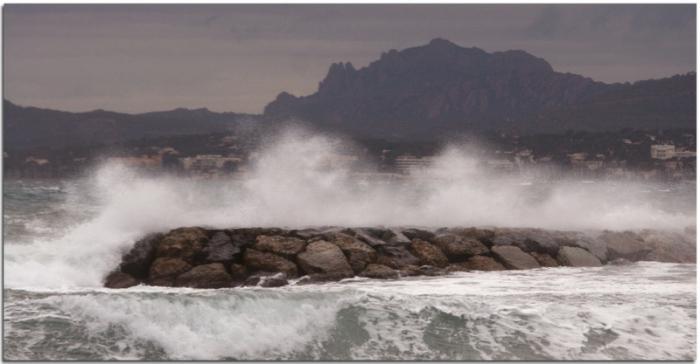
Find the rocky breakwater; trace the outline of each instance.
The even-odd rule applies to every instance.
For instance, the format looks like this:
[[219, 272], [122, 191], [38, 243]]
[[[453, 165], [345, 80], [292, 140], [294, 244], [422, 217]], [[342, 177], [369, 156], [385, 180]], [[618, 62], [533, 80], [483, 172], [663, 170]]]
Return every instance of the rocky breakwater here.
[[565, 266], [588, 267], [645, 260], [666, 262], [695, 263], [695, 229], [687, 229], [683, 232], [670, 232], [649, 230], [616, 232], [612, 231], [580, 232], [514, 228], [452, 228], [430, 229], [404, 228], [327, 228], [292, 230], [273, 228], [210, 229], [199, 227], [184, 227], [161, 234], [149, 235], [136, 242], [130, 250], [123, 253], [121, 264], [105, 277], [104, 286], [111, 288], [125, 288], [140, 284], [177, 287], [216, 288], [251, 286], [273, 287], [286, 285], [291, 278], [298, 284], [334, 281], [355, 276], [382, 279], [396, 279], [401, 277], [422, 275], [431, 276], [463, 271], [485, 271]]

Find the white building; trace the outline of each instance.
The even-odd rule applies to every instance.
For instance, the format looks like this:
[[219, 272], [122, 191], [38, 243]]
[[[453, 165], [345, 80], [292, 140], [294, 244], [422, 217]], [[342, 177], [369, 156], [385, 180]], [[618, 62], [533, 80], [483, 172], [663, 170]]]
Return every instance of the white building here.
[[654, 159], [664, 160], [672, 158], [675, 156], [675, 145], [658, 144], [656, 145], [652, 145], [650, 150], [651, 154], [651, 158]]

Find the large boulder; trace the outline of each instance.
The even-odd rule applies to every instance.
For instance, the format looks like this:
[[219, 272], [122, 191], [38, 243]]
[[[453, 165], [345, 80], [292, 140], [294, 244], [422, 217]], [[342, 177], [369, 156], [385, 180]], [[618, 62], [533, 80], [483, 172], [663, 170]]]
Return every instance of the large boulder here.
[[482, 228], [470, 227], [472, 228], [452, 228], [445, 230], [449, 233], [457, 235], [463, 237], [477, 240], [487, 245], [492, 245], [495, 234], [494, 230]]
[[197, 260], [203, 253], [202, 251], [208, 240], [208, 235], [204, 229], [197, 227], [188, 227], [173, 230], [166, 234], [160, 241], [156, 250], [156, 256], [161, 257], [166, 257], [179, 258], [191, 263]]
[[594, 255], [602, 262], [606, 262], [608, 258], [608, 252], [607, 243], [601, 239], [596, 238], [594, 234], [579, 232], [563, 232], [564, 236], [562, 246], [574, 246], [582, 248]]
[[342, 232], [355, 237], [366, 243], [375, 249], [380, 246], [387, 244], [387, 242], [383, 240], [376, 235], [375, 234], [384, 232], [380, 230], [378, 231], [370, 229], [360, 228], [350, 228], [342, 231]]
[[601, 234], [599, 238], [607, 244], [608, 259], [613, 260], [613, 259], [622, 258], [632, 261], [637, 261], [642, 259], [652, 250], [638, 234], [630, 231], [618, 232], [606, 231]]
[[419, 239], [413, 239], [410, 246], [410, 249], [413, 254], [420, 259], [421, 264], [425, 265], [429, 265], [439, 267], [444, 267], [448, 265], [448, 260], [444, 253], [437, 247], [433, 245], [426, 241]]
[[355, 273], [359, 273], [364, 270], [367, 264], [375, 261], [377, 257], [377, 251], [367, 244], [352, 236], [342, 233], [332, 233], [325, 236], [332, 243], [339, 247], [346, 256], [349, 263]]
[[410, 244], [411, 240], [405, 235], [403, 233], [400, 229], [392, 228], [390, 229], [386, 229], [380, 236], [381, 239], [392, 245], [405, 245]]
[[196, 266], [190, 270], [178, 276], [175, 280], [175, 285], [181, 287], [204, 288], [217, 288], [230, 287], [232, 282], [232, 277], [227, 272], [223, 264], [221, 263], [211, 263], [209, 264]]
[[162, 257], [156, 259], [150, 267], [149, 276], [149, 283], [155, 285], [172, 286], [176, 277], [181, 274], [190, 270], [192, 266], [184, 260], [179, 258]]
[[251, 247], [256, 243], [257, 236], [262, 235], [267, 235], [271, 236], [284, 234], [284, 231], [282, 229], [274, 228], [238, 228], [226, 230], [232, 241], [233, 245], [243, 250], [246, 248]]
[[342, 251], [337, 245], [323, 240], [319, 240], [308, 244], [304, 252], [297, 255], [297, 261], [304, 272], [308, 274], [337, 274], [340, 276], [353, 276], [353, 270]]
[[381, 279], [395, 279], [399, 278], [399, 272], [385, 265], [377, 264], [369, 264], [365, 269], [359, 276], [370, 278]]
[[499, 228], [494, 231], [494, 236], [492, 240], [494, 246], [511, 245], [515, 246], [526, 252], [543, 252], [552, 255], [556, 255], [561, 244], [562, 246], [561, 235], [556, 232], [530, 228]]
[[126, 288], [138, 285], [140, 282], [129, 274], [118, 271], [114, 271], [108, 275], [105, 279], [104, 283], [104, 287], [118, 289]]
[[378, 247], [378, 256], [376, 262], [379, 264], [385, 265], [395, 269], [402, 269], [408, 266], [413, 265], [417, 266], [420, 265], [420, 260], [412, 254], [410, 252], [404, 245], [386, 245]]
[[485, 256], [474, 256], [468, 259], [464, 262], [454, 263], [448, 267], [448, 271], [452, 272], [453, 271], [501, 271], [506, 269], [502, 264], [491, 257]]
[[560, 248], [557, 258], [560, 263], [565, 266], [580, 267], [596, 267], [602, 265], [599, 259], [593, 255], [589, 252], [581, 248], [564, 246]]
[[542, 267], [555, 267], [559, 266], [559, 264], [556, 259], [553, 258], [553, 257], [546, 253], [536, 252], [531, 252], [530, 255], [532, 255], [535, 259], [540, 265]]
[[675, 263], [696, 263], [696, 245], [694, 236], [692, 234], [663, 231], [642, 230], [639, 234], [644, 240], [650, 250], [641, 260]]
[[306, 243], [305, 241], [297, 238], [278, 235], [269, 236], [267, 235], [261, 235], [256, 238], [254, 246], [256, 250], [273, 253], [280, 255], [291, 257], [296, 255], [304, 250]]
[[519, 248], [515, 246], [494, 245], [491, 249], [493, 253], [504, 266], [509, 269], [526, 269], [539, 268], [540, 266], [538, 262], [530, 255], [524, 252]]
[[484, 244], [477, 240], [472, 238], [467, 238], [453, 234], [443, 234], [433, 238], [433, 243], [442, 250], [446, 257], [451, 261], [459, 261], [464, 260], [472, 256], [487, 254], [490, 250]]
[[213, 237], [209, 241], [207, 245], [204, 249], [204, 253], [206, 254], [206, 260], [210, 262], [228, 262], [233, 260], [234, 256], [241, 253], [241, 248], [234, 245], [228, 234], [222, 231], [220, 231], [215, 233]]
[[257, 271], [280, 272], [286, 273], [288, 277], [296, 277], [298, 274], [298, 270], [296, 264], [287, 259], [272, 253], [262, 252], [248, 247], [244, 253], [243, 261], [248, 268]]
[[159, 241], [163, 236], [162, 234], [150, 234], [136, 242], [130, 251], [122, 257], [122, 261], [120, 265], [120, 270], [134, 278], [145, 279], [148, 277], [149, 268], [155, 258], [155, 253], [156, 247]]
[[402, 230], [403, 235], [405, 236], [412, 241], [414, 239], [420, 239], [425, 241], [429, 241], [433, 239], [435, 237], [435, 233], [426, 230], [414, 228], [408, 228], [410, 229], [406, 229]]

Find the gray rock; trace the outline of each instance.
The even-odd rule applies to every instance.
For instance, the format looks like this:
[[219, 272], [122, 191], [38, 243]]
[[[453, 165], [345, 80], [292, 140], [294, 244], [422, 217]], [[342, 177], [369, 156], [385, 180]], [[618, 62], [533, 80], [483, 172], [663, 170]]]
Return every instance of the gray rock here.
[[388, 266], [395, 269], [402, 269], [411, 265], [420, 265], [420, 260], [412, 254], [410, 252], [404, 245], [386, 245], [378, 247], [378, 252], [377, 263]]
[[540, 266], [538, 262], [530, 255], [524, 252], [519, 248], [515, 246], [506, 246], [498, 245], [491, 248], [492, 252], [505, 267], [509, 269], [526, 269], [539, 268]]
[[327, 274], [337, 274], [348, 277], [353, 276], [353, 271], [341, 249], [336, 245], [326, 241], [315, 241], [307, 245], [305, 251], [297, 255], [298, 262], [303, 271], [308, 274], [322, 273]]
[[362, 228], [351, 228], [343, 230], [343, 233], [353, 236], [357, 238], [366, 243], [372, 247], [376, 249], [378, 246], [382, 246], [388, 244], [378, 237], [374, 235], [366, 229]]
[[410, 229], [406, 229], [402, 230], [403, 235], [404, 235], [409, 239], [413, 240], [414, 239], [420, 239], [425, 241], [429, 241], [433, 238], [435, 237], [435, 233], [425, 230], [414, 228], [408, 228]]
[[608, 259], [624, 258], [633, 261], [637, 261], [643, 258], [652, 250], [639, 235], [631, 231], [617, 232], [606, 231], [601, 234], [599, 238], [607, 244], [608, 254]]
[[589, 252], [581, 248], [576, 247], [572, 247], [564, 246], [566, 247], [561, 247], [557, 258], [560, 263], [565, 266], [578, 267], [596, 267], [602, 265], [598, 258], [593, 255]]
[[225, 232], [221, 231], [214, 234], [207, 245], [204, 249], [206, 256], [206, 260], [210, 262], [228, 262], [234, 259], [234, 256], [241, 253], [240, 247], [234, 245], [230, 237]]
[[120, 265], [120, 270], [125, 273], [133, 277], [140, 279], [144, 279], [148, 277], [149, 268], [155, 258], [155, 252], [158, 242], [163, 236], [163, 234], [150, 234], [136, 242], [130, 251], [122, 257], [122, 261]]

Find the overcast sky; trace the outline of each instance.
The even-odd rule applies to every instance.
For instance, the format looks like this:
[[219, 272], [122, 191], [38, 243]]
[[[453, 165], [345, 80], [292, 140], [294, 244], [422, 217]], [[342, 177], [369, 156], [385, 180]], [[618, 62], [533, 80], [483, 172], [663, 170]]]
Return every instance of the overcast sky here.
[[663, 77], [695, 70], [696, 20], [694, 5], [427, 5], [4, 5], [4, 65], [5, 97], [20, 104], [76, 111], [103, 109], [127, 112], [143, 112], [183, 107], [257, 113], [281, 91], [304, 95], [314, 92], [332, 62], [349, 61], [359, 68], [378, 58], [383, 51], [421, 45], [436, 37], [443, 37], [463, 46], [474, 46], [490, 51], [521, 49], [548, 60], [557, 71], [578, 73], [604, 82], [620, 82]]

